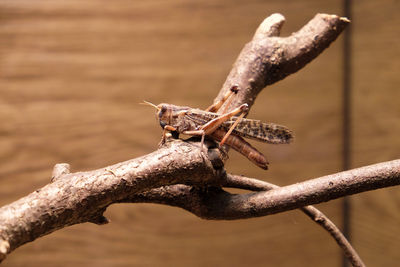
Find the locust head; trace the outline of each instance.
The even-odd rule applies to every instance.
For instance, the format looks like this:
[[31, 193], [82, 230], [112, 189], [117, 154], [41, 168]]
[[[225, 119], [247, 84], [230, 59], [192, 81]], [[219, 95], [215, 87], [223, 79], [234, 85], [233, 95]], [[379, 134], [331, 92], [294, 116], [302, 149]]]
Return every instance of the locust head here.
[[171, 105], [162, 103], [162, 104], [157, 105], [158, 109], [156, 113], [156, 116], [159, 122], [161, 127], [163, 128], [167, 125], [172, 125], [172, 123], [171, 118], [172, 118], [171, 114], [172, 112]]
[[146, 101], [144, 101], [144, 104], [154, 107], [156, 110], [156, 116], [159, 122], [161, 127], [163, 128], [167, 125], [174, 126], [172, 127], [176, 127], [179, 125], [181, 117], [186, 112], [188, 108], [186, 107], [181, 107], [169, 104], [163, 103], [156, 105]]

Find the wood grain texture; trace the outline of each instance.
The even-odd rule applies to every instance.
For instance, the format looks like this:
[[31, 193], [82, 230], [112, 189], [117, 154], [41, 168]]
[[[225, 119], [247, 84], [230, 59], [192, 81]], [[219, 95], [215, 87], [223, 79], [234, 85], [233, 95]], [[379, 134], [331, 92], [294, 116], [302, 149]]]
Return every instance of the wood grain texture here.
[[[282, 2], [278, 1], [199, 1], [195, 3], [184, 1], [101, 1], [22, 1], [3, 0], [0, 4], [0, 178], [0, 205], [10, 203], [49, 182], [53, 164], [60, 162], [70, 162], [73, 171], [93, 169], [135, 157], [153, 151], [159, 140], [161, 131], [154, 118], [153, 111], [135, 104], [145, 99], [154, 102], [165, 102], [196, 107], [206, 107], [212, 102], [243, 45], [250, 39], [259, 23], [267, 16], [276, 12], [284, 14], [287, 20], [282, 35], [295, 31], [318, 12], [341, 14], [341, 1]], [[225, 222], [203, 221], [183, 211], [168, 207], [142, 204], [111, 206], [106, 215], [112, 222], [105, 226], [85, 224], [67, 228], [18, 249], [4, 262], [2, 266], [132, 266], [153, 265], [194, 266], [215, 265], [222, 266], [243, 265], [264, 266], [266, 261], [272, 266], [339, 266], [339, 250], [329, 236], [297, 212], [241, 221]], [[257, 100], [250, 117], [287, 125], [296, 132], [296, 141], [290, 146], [255, 145], [270, 158], [271, 170], [266, 173], [248, 164], [247, 160], [231, 151], [227, 167], [230, 171], [254, 177], [268, 177], [269, 181], [282, 185], [292, 183], [301, 175], [305, 179], [338, 171], [340, 167], [340, 93], [341, 79], [340, 42], [336, 42], [307, 68], [266, 90]], [[353, 167], [399, 158], [399, 85], [397, 52], [399, 18], [395, 14], [394, 1], [363, 1], [354, 8], [354, 64], [355, 70]], [[355, 247], [368, 266], [393, 266], [399, 262], [400, 235], [398, 214], [400, 199], [399, 188], [392, 188], [368, 193], [353, 197], [355, 207], [353, 224]], [[318, 206], [336, 222], [340, 221], [340, 200]]]

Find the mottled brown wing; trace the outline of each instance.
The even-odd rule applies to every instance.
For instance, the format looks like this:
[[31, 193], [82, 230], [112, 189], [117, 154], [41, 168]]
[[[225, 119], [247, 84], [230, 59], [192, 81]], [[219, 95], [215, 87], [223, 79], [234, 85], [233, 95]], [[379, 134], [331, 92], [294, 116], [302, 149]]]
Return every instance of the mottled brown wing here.
[[[246, 119], [242, 119], [238, 124], [233, 131], [233, 134], [252, 139], [273, 144], [281, 144], [290, 143], [293, 139], [293, 135], [291, 131], [285, 126], [279, 125], [272, 123], [265, 123], [261, 121], [257, 120]], [[223, 124], [223, 127], [227, 129], [233, 124], [237, 117], [233, 117], [232, 120], [228, 121]]]
[[197, 109], [191, 109], [187, 111], [185, 115], [185, 118], [190, 120], [200, 126], [205, 124], [211, 120], [218, 117], [220, 115], [218, 114]]

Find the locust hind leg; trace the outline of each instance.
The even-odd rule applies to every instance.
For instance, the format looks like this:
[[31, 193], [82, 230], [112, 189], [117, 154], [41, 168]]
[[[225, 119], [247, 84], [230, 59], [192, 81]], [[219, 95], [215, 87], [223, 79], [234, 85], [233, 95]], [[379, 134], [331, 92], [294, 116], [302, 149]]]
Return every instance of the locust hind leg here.
[[[225, 111], [229, 106], [232, 100], [232, 96], [233, 94], [237, 94], [238, 90], [238, 85], [235, 85], [231, 87], [230, 91], [226, 93], [222, 99], [216, 103], [210, 106], [206, 111], [217, 112], [225, 102], [229, 99], [229, 102], [227, 102], [225, 108], [222, 113], [222, 114], [226, 112]], [[241, 120], [245, 115], [244, 111], [237, 119], [222, 139], [220, 143], [221, 147], [226, 141], [231, 134], [234, 129]]]
[[242, 104], [241, 106], [235, 109], [230, 112], [223, 114], [213, 119], [202, 126], [201, 125], [200, 130], [204, 130], [206, 136], [213, 132], [217, 129], [225, 122], [229, 120], [234, 116], [240, 113], [241, 113], [245, 114], [248, 110], [248, 105], [246, 104]]
[[[229, 99], [229, 101], [226, 106], [227, 107], [229, 106], [231, 101], [232, 101], [232, 97], [233, 95], [238, 93], [238, 85], [233, 85], [230, 89], [223, 97], [223, 98], [216, 103], [208, 107], [205, 111], [210, 112], [218, 112], [218, 111], [227, 100]], [[223, 111], [222, 113], [224, 113]]]
[[[204, 149], [204, 141], [205, 135], [209, 135], [211, 134], [219, 128], [223, 123], [227, 121], [232, 117], [242, 112], [242, 114], [238, 119], [242, 118], [248, 110], [248, 104], [244, 104], [239, 107], [228, 113], [222, 115], [208, 122], [202, 126], [201, 126], [199, 130], [184, 131], [183, 134], [201, 136], [201, 146], [203, 151]], [[225, 139], [228, 137], [237, 123], [235, 124], [234, 124], [230, 131], [227, 135]]]
[[230, 128], [223, 138], [220, 143], [220, 146], [222, 146], [226, 141], [231, 134], [233, 130], [234, 130], [237, 125], [245, 115], [244, 111], [236, 120]]

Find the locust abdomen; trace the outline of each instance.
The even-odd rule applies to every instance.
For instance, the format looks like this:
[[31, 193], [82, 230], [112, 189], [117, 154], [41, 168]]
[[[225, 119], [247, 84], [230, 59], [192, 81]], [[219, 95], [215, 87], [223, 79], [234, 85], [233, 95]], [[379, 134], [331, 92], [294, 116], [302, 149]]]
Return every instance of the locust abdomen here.
[[[225, 143], [227, 145], [240, 153], [246, 157], [255, 164], [261, 168], [267, 170], [268, 168], [268, 162], [265, 156], [250, 144], [241, 137], [236, 135], [231, 134], [227, 139]], [[225, 136], [226, 132], [226, 131], [221, 129], [217, 129], [211, 134], [209, 135], [213, 138], [218, 141], [221, 141], [224, 136]]]

